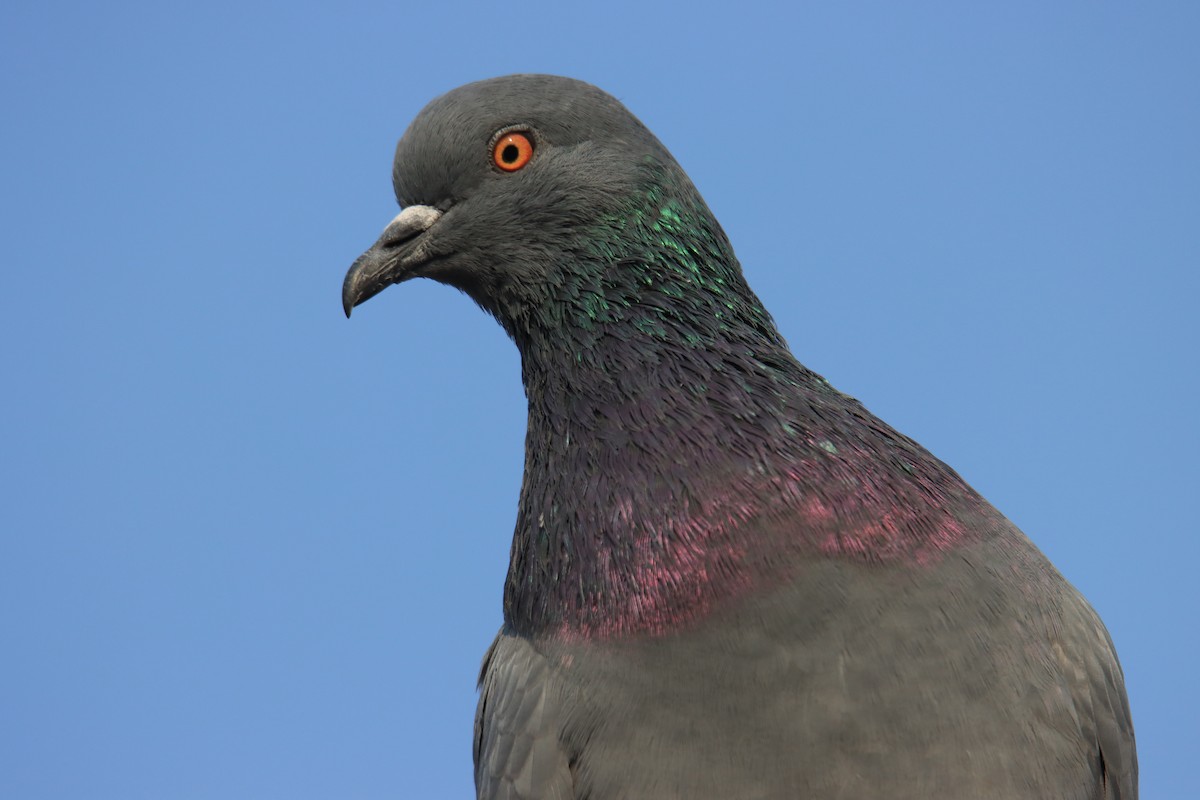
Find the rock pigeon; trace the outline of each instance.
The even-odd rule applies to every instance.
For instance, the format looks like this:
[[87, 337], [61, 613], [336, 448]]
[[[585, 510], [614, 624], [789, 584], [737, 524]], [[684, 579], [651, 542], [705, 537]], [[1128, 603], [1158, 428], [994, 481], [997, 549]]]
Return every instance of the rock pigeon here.
[[496, 319], [519, 348], [528, 409], [525, 469], [503, 598], [504, 624], [484, 659], [473, 739], [478, 798], [688, 798], [1054, 798], [1136, 798], [1135, 742], [1121, 668], [1108, 633], [1095, 612], [1025, 536], [946, 465], [798, 362], [745, 279], [729, 241], [688, 176], [657, 138], [616, 99], [590, 84], [554, 76], [516, 75], [468, 84], [435, 99], [416, 117], [397, 145], [392, 180], [402, 211], [351, 268], [342, 286], [345, 312], [394, 283], [424, 276], [460, 289]]

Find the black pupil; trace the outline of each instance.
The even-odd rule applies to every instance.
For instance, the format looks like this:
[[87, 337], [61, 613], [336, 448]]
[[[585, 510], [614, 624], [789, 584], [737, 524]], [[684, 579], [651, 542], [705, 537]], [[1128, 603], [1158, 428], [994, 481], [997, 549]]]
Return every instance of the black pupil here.
[[514, 144], [508, 144], [503, 149], [501, 155], [502, 160], [506, 163], [513, 163], [519, 158], [519, 148]]

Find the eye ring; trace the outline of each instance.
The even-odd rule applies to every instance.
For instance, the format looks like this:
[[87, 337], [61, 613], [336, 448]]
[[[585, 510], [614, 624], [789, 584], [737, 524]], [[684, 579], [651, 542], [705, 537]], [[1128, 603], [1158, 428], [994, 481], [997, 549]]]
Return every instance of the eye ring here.
[[514, 172], [526, 166], [532, 158], [534, 150], [532, 139], [526, 132], [514, 131], [503, 135], [493, 144], [492, 159], [495, 166], [506, 172]]

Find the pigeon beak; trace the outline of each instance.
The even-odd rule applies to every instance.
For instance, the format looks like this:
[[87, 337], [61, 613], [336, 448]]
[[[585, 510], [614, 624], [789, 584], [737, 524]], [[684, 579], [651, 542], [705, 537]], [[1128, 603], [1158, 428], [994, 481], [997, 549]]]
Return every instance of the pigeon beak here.
[[406, 208], [391, 221], [375, 244], [354, 262], [344, 280], [342, 295], [345, 314], [350, 317], [352, 309], [390, 286], [413, 277], [415, 268], [431, 257], [427, 240], [421, 236], [441, 217], [442, 212], [430, 206], [414, 205]]

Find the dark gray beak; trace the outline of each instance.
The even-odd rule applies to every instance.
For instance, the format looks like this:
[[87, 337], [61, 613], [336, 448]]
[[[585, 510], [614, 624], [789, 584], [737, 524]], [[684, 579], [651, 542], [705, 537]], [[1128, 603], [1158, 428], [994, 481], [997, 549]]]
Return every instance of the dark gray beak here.
[[443, 214], [431, 206], [415, 205], [406, 208], [390, 222], [377, 242], [354, 262], [344, 280], [342, 295], [344, 312], [349, 317], [353, 308], [392, 285], [413, 277], [413, 270], [430, 257], [427, 239], [422, 236]]

